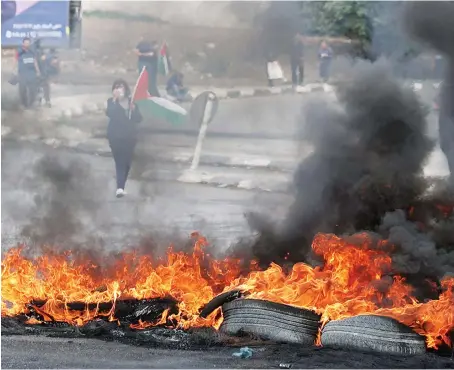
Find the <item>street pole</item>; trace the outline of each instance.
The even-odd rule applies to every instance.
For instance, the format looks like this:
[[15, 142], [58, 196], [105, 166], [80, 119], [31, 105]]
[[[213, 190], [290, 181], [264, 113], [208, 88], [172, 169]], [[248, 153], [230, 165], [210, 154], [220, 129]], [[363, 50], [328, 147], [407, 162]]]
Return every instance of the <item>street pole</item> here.
[[215, 98], [215, 94], [211, 93], [207, 95], [207, 100], [203, 116], [195, 149], [192, 162], [189, 170], [196, 170], [199, 165], [203, 142], [206, 135], [208, 124], [210, 120], [213, 107], [213, 101]]
[[201, 175], [196, 172], [199, 166], [203, 143], [207, 132], [208, 125], [211, 121], [216, 113], [218, 101], [217, 100], [217, 96], [212, 92], [205, 92], [206, 96], [205, 98], [203, 114], [199, 117], [200, 127], [198, 137], [193, 156], [192, 162], [190, 168], [183, 173], [179, 178], [179, 181], [186, 182], [196, 183], [201, 181]]

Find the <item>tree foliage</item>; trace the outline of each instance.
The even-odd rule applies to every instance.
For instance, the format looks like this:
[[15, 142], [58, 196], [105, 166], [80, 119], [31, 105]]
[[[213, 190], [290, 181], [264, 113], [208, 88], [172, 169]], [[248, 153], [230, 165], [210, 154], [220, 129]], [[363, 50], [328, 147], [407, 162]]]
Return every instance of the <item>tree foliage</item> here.
[[367, 2], [355, 1], [309, 1], [301, 3], [303, 19], [303, 23], [307, 33], [318, 35], [335, 36], [343, 36], [360, 40], [366, 40], [369, 38], [371, 31], [370, 29], [371, 25], [368, 15]]
[[404, 3], [403, 1], [386, 2], [381, 1], [303, 1], [300, 4], [302, 29], [306, 34], [328, 36], [345, 37], [359, 42], [364, 54], [387, 55], [395, 54], [398, 49], [400, 55], [417, 54], [415, 45], [410, 42], [401, 28], [401, 13]]

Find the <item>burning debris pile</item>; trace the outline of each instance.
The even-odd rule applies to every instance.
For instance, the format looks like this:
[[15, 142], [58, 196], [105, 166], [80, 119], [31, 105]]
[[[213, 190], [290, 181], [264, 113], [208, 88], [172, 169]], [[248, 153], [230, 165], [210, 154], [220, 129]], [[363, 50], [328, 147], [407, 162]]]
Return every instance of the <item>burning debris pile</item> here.
[[241, 261], [233, 259], [215, 260], [206, 255], [207, 240], [194, 233], [195, 242], [192, 254], [169, 250], [165, 261], [153, 261], [150, 256], [140, 256], [133, 253], [122, 254], [111, 266], [98, 266], [89, 261], [78, 261], [70, 253], [29, 258], [23, 256], [21, 248], [10, 249], [2, 262], [2, 316], [15, 316], [28, 324], [59, 323], [63, 322], [82, 327], [100, 318], [136, 330], [159, 326], [187, 329], [194, 327], [219, 327], [223, 317], [219, 308], [205, 318], [200, 317], [201, 310], [219, 293], [240, 290], [250, 298], [286, 304], [314, 311], [321, 315], [321, 323], [364, 314], [382, 315], [393, 318], [411, 327], [417, 332], [425, 336], [428, 347], [437, 348], [441, 345], [451, 346], [450, 332], [454, 327], [454, 278], [446, 277], [440, 281], [440, 287], [433, 286], [433, 292], [438, 298], [421, 302], [414, 295], [415, 289], [400, 276], [393, 274], [392, 260], [388, 252], [395, 247], [388, 241], [373, 239], [365, 233], [356, 235], [350, 241], [331, 234], [317, 234], [313, 243], [313, 252], [324, 260], [324, 266], [314, 268], [304, 263], [298, 263], [287, 269], [275, 264], [262, 271], [254, 264], [249, 264], [250, 274], [241, 275]]
[[[316, 344], [323, 344], [324, 329], [327, 344], [334, 325], [361, 325], [366, 314], [390, 328], [404, 325], [424, 337], [428, 348], [452, 347], [454, 323], [454, 193], [442, 180], [435, 182], [422, 178], [422, 167], [434, 145], [426, 136], [425, 111], [415, 94], [396, 83], [384, 64], [358, 65], [355, 78], [340, 91], [339, 100], [343, 109], [327, 108], [325, 103], [312, 105], [307, 117], [306, 138], [315, 149], [300, 165], [295, 175], [296, 199], [281, 229], [276, 230], [258, 218], [254, 221], [261, 234], [252, 246], [238, 245], [223, 259], [212, 258], [207, 240], [199, 234], [192, 234], [192, 252], [177, 252], [170, 248], [164, 260], [130, 251], [96, 264], [90, 254], [53, 252], [49, 247], [41, 256], [32, 256], [24, 246], [10, 249], [2, 259], [2, 316], [15, 318], [27, 325], [55, 325], [65, 323], [82, 328], [103, 323], [138, 332], [151, 327], [167, 327], [185, 330], [193, 328], [222, 328], [229, 334], [246, 328], [234, 328], [239, 307], [263, 310], [267, 303], [278, 319], [291, 312], [306, 327], [305, 340], [309, 334]], [[409, 341], [419, 342], [412, 332], [401, 334]]]

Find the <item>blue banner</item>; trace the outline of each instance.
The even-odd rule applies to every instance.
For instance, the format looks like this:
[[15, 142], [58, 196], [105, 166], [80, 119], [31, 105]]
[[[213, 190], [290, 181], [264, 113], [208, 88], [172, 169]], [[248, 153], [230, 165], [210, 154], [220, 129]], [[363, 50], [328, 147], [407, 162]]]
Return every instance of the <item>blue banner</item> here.
[[1, 42], [3, 47], [20, 46], [24, 37], [29, 37], [33, 40], [40, 39], [42, 46], [49, 47], [67, 47], [69, 39], [69, 7], [70, 1], [65, 0], [53, 1], [27, 1], [21, 0], [15, 1], [5, 0], [1, 0], [1, 29], [2, 35]]

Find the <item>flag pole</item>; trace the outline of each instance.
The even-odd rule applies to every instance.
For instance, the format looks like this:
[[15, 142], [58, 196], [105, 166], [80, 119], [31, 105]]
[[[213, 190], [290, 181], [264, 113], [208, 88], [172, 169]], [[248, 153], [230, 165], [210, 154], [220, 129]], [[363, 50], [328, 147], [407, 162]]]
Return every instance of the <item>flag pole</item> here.
[[[146, 68], [145, 66], [144, 66], [141, 71], [134, 87], [133, 92], [131, 98], [131, 103], [132, 105], [133, 101], [138, 85], [139, 82]], [[131, 119], [132, 111], [131, 107], [129, 107], [129, 119]]]

